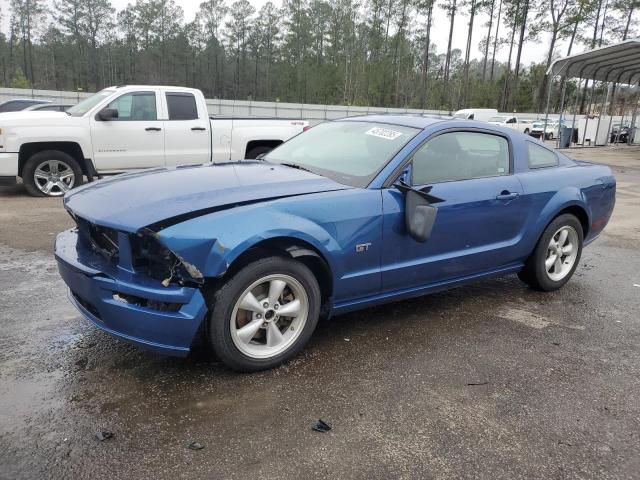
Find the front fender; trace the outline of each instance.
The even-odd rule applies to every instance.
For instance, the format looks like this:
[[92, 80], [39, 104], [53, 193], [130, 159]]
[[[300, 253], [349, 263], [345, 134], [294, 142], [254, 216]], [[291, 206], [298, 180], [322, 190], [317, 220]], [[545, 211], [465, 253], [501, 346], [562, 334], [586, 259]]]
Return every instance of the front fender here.
[[[264, 240], [283, 237], [300, 240], [311, 245], [320, 252], [333, 272], [340, 271], [333, 259], [340, 252], [340, 245], [325, 227], [306, 218], [268, 206], [261, 205], [260, 208], [251, 205], [210, 214], [175, 225], [159, 232], [159, 238], [162, 243], [187, 261], [196, 265], [205, 277], [218, 277], [224, 274], [232, 263], [244, 252]], [[213, 239], [211, 232], [216, 232]]]

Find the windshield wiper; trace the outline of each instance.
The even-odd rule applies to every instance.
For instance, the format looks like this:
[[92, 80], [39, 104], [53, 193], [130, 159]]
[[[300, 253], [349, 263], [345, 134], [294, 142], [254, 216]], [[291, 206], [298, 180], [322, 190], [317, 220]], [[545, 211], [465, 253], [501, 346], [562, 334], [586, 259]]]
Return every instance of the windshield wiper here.
[[279, 164], [285, 166], [289, 167], [294, 168], [312, 173], [316, 173], [309, 169], [298, 164], [290, 163], [281, 163]]

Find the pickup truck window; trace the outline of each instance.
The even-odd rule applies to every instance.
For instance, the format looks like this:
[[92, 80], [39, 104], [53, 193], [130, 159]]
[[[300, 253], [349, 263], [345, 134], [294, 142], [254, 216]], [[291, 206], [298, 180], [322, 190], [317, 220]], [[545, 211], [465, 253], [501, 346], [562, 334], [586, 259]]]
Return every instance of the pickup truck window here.
[[415, 153], [413, 160], [413, 185], [426, 185], [434, 183], [504, 175], [509, 174], [509, 148], [507, 140], [503, 137], [496, 135], [482, 133], [462, 132], [453, 132], [439, 135], [426, 143]]
[[108, 105], [108, 108], [118, 109], [118, 118], [113, 120], [122, 121], [144, 121], [157, 120], [156, 101], [156, 96], [154, 92], [133, 92], [122, 95]]
[[79, 117], [85, 114], [95, 106], [101, 102], [114, 93], [114, 90], [104, 90], [83, 100], [67, 110], [67, 113], [72, 116]]
[[375, 176], [405, 144], [420, 131], [411, 127], [354, 121], [336, 121], [320, 124], [282, 144], [263, 158], [267, 161], [304, 169], [332, 179], [340, 183], [356, 187], [365, 187]]
[[169, 116], [169, 120], [193, 120], [198, 119], [196, 100], [193, 94], [178, 92], [167, 92], [166, 97]]

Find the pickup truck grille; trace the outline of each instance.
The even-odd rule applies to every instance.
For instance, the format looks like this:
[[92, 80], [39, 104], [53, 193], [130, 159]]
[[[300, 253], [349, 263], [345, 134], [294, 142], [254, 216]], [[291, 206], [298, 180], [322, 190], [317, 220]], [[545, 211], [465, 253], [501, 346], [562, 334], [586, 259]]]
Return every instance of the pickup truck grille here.
[[118, 240], [118, 234], [117, 230], [111, 228], [99, 226], [79, 217], [75, 217], [76, 222], [82, 239], [108, 259], [117, 261], [119, 251]]

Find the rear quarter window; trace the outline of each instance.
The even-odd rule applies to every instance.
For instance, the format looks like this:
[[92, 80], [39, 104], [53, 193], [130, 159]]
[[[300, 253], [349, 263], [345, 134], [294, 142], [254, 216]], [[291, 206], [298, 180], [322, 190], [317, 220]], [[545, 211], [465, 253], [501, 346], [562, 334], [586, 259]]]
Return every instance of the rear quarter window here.
[[530, 142], [527, 142], [528, 154], [528, 164], [531, 169], [551, 167], [556, 166], [558, 163], [557, 155], [553, 152], [545, 148]]

